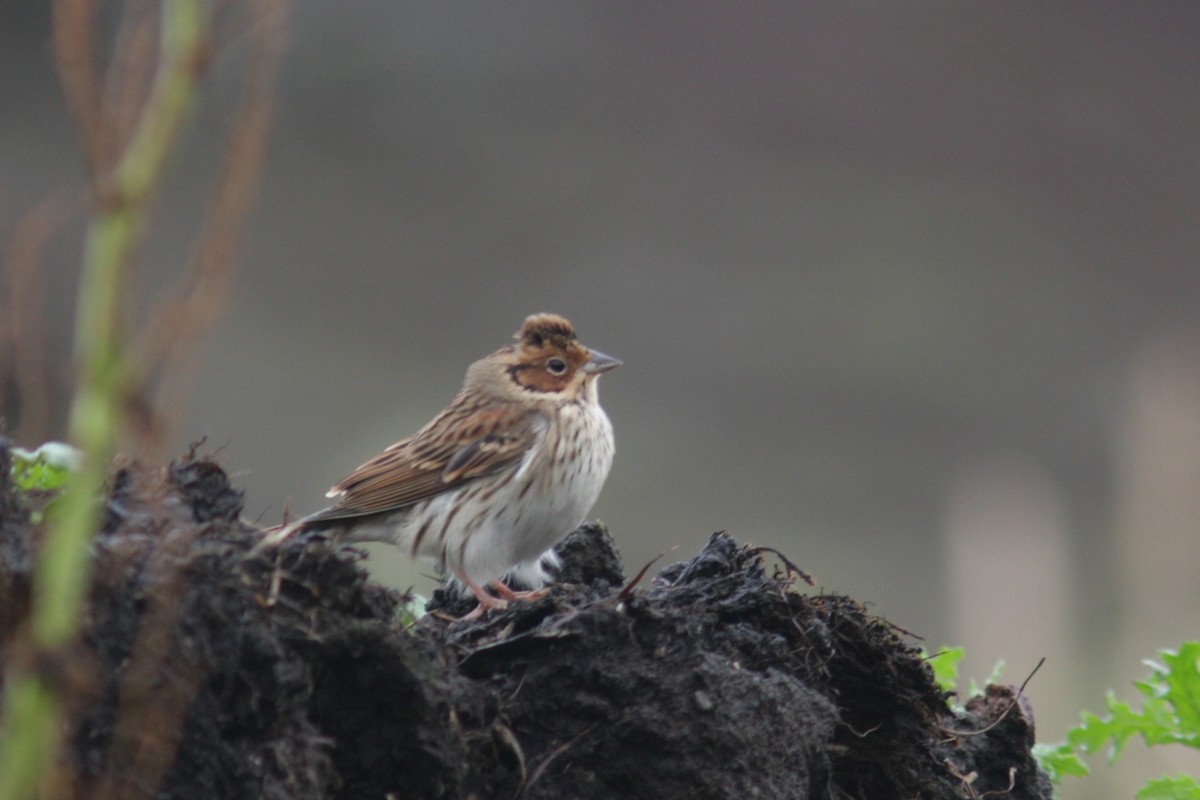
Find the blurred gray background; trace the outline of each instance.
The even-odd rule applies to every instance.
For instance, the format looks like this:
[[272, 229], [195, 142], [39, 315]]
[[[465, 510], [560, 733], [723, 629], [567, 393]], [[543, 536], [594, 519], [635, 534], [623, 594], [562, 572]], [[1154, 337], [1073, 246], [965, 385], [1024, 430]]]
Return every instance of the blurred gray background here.
[[[457, 391], [467, 363], [505, 343], [527, 313], [552, 310], [572, 318], [584, 342], [626, 362], [604, 378], [601, 396], [617, 430], [617, 461], [594, 514], [610, 526], [631, 573], [664, 552], [663, 564], [692, 556], [716, 529], [785, 552], [829, 590], [851, 594], [924, 639], [924, 646], [966, 645], [965, 673], [983, 680], [998, 657], [1018, 684], [1043, 655], [1048, 661], [1030, 685], [1042, 740], [1058, 740], [1082, 707], [1100, 710], [1108, 686], [1131, 700], [1143, 657], [1198, 635], [1200, 580], [1200, 4], [1178, 3], [525, 3], [296, 2], [265, 183], [251, 224], [234, 302], [210, 348], [177, 448], [203, 435], [247, 494], [246, 515], [269, 522], [322, 507], [325, 488], [382, 447], [420, 427]], [[40, 197], [82, 184], [82, 164], [56, 88], [43, 4], [10, 1], [0, 13], [0, 222], [5, 232]], [[213, 171], [233, 90], [219, 74], [173, 176], [142, 275], [148, 299], [172, 281]], [[52, 326], [66, 329], [78, 256], [78, 226], [58, 237], [47, 258]], [[1128, 796], [1146, 774], [1200, 765], [1159, 761], [1101, 771], [1102, 780], [1067, 785], [1066, 797]], [[372, 548], [371, 568], [383, 582], [428, 593], [427, 569], [386, 548]]]

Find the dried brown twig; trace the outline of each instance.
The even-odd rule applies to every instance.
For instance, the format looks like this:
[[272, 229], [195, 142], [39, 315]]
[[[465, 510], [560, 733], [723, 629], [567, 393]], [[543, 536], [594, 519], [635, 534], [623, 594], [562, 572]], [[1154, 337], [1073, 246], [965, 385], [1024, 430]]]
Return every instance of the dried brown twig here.
[[98, 72], [93, 37], [93, 20], [97, 12], [90, 0], [54, 0], [53, 7], [54, 20], [53, 33], [55, 60], [67, 107], [77, 127], [89, 172], [93, 176], [98, 175], [104, 164], [111, 162], [110, 144], [106, 136], [106, 127], [103, 121], [101, 80]]
[[32, 445], [50, 438], [56, 410], [53, 399], [54, 382], [49, 370], [49, 326], [46, 319], [46, 282], [42, 267], [47, 246], [64, 225], [76, 202], [63, 193], [58, 193], [35, 206], [16, 224], [4, 254], [3, 282], [0, 286], [0, 384], [5, 388], [0, 393], [0, 416], [16, 428], [10, 431], [20, 442]]
[[185, 397], [197, 371], [196, 353], [204, 337], [210, 333], [228, 303], [242, 232], [259, 185], [272, 113], [272, 92], [286, 37], [286, 16], [277, 0], [254, 0], [247, 25], [253, 32], [253, 48], [238, 110], [229, 137], [224, 168], [186, 280], [182, 280], [174, 298], [161, 302], [135, 345], [135, 359], [143, 375], [158, 375], [159, 380], [151, 403], [160, 434], [176, 425], [185, 411]]

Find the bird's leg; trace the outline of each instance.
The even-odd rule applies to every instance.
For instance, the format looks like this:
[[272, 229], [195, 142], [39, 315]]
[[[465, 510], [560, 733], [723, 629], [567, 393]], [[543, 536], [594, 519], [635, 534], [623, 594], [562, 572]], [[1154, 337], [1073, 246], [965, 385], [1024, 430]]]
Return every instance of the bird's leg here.
[[502, 610], [508, 607], [509, 603], [520, 601], [533, 601], [546, 596], [550, 591], [545, 588], [527, 591], [514, 591], [499, 579], [495, 579], [486, 584], [495, 590], [496, 595], [492, 595], [485, 588], [465, 574], [462, 570], [456, 568], [452, 570], [455, 576], [469, 588], [478, 601], [477, 607], [459, 620], [463, 622], [472, 621], [480, 618], [487, 611], [493, 609]]
[[494, 579], [489, 584], [496, 592], [499, 597], [508, 602], [523, 601], [532, 601], [540, 599], [548, 595], [549, 590], [544, 587], [536, 590], [520, 591], [514, 591], [505, 584], [499, 579]]
[[472, 621], [479, 618], [487, 611], [493, 609], [502, 610], [508, 606], [509, 602], [507, 598], [494, 596], [489, 593], [479, 584], [466, 575], [462, 570], [454, 568], [452, 573], [469, 588], [478, 601], [477, 607], [459, 620], [462, 621]]

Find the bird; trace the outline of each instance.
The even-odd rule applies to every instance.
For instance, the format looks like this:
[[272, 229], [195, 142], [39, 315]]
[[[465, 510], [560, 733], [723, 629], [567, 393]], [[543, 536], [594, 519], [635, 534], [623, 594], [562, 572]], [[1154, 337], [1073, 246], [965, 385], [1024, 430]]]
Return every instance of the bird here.
[[283, 528], [278, 540], [298, 530], [324, 531], [343, 542], [384, 541], [397, 545], [413, 557], [433, 561], [442, 573], [455, 577], [479, 602], [468, 618], [545, 594], [545, 589], [515, 592], [504, 582], [505, 575], [533, 576], [535, 585], [545, 579], [540, 559], [583, 521], [600, 494], [614, 459], [614, 438], [611, 422], [598, 401], [598, 379], [623, 362], [581, 344], [571, 323], [559, 314], [539, 313], [527, 316], [511, 343], [470, 364], [461, 390], [440, 413], [413, 435], [396, 442], [340, 480], [327, 493], [333, 504]]

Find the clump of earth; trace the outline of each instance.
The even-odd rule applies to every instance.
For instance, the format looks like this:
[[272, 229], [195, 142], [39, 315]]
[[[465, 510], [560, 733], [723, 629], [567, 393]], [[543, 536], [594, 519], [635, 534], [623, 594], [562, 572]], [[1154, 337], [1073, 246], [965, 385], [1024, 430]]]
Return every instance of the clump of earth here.
[[241, 519], [242, 497], [216, 462], [193, 455], [164, 467], [127, 465], [112, 474], [102, 529], [93, 542], [92, 580], [82, 635], [67, 656], [23, 653], [17, 634], [28, 616], [32, 557], [39, 535], [30, 501], [7, 484], [8, 452], [0, 447], [0, 661], [39, 665], [69, 700], [69, 738], [56, 768], [80, 798], [323, 800], [327, 798], [815, 798], [1051, 798], [1050, 784], [1029, 753], [1034, 740], [1032, 710], [1014, 686], [994, 686], [956, 711], [907, 634], [846, 596], [807, 594], [788, 560], [717, 532], [694, 558], [631, 581], [606, 529], [591, 523], [578, 528], [557, 548], [563, 564], [546, 597], [460, 623], [472, 603], [438, 592], [423, 617], [412, 619], [406, 596], [370, 581], [360, 551], [311, 535], [259, 549], [263, 531]]

